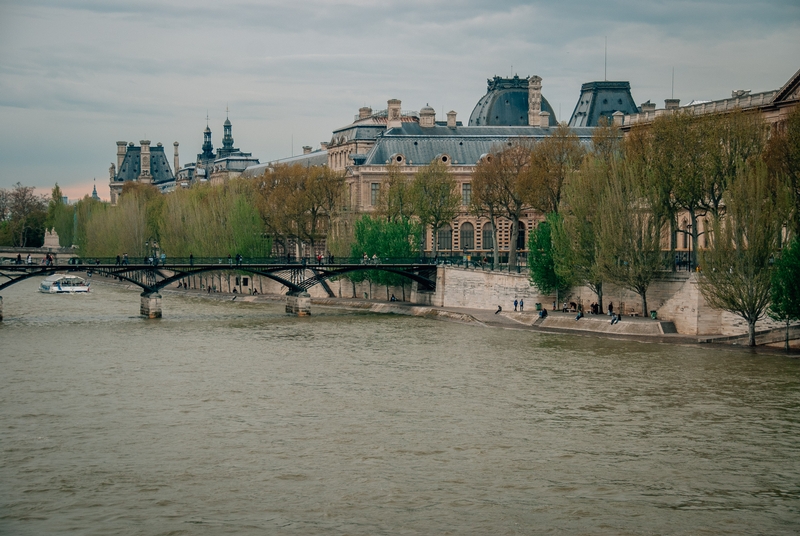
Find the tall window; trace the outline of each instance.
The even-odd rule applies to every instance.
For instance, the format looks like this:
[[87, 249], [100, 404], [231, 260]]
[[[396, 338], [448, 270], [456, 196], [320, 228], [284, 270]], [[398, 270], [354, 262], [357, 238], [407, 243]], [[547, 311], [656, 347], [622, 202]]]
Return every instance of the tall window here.
[[524, 222], [519, 222], [519, 228], [517, 242], [517, 250], [522, 250], [526, 249], [526, 231]]
[[372, 183], [371, 186], [371, 205], [375, 207], [378, 203], [380, 188], [380, 183]]
[[471, 183], [462, 184], [462, 206], [469, 206], [471, 202]]
[[482, 234], [482, 248], [485, 250], [492, 250], [494, 246], [493, 227], [492, 223], [487, 223], [483, 225]]
[[447, 224], [439, 230], [438, 233], [438, 250], [452, 250], [452, 230], [449, 224]]
[[470, 250], [474, 249], [474, 227], [470, 222], [466, 222], [461, 225], [460, 230], [460, 244], [462, 249], [466, 250]]

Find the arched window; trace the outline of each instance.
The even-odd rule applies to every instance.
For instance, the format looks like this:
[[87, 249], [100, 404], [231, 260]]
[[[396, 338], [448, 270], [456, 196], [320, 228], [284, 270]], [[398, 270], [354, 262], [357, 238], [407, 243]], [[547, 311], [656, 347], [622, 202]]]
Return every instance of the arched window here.
[[461, 248], [465, 250], [471, 250], [475, 248], [474, 239], [474, 226], [470, 222], [466, 222], [461, 225], [460, 230], [460, 240]]
[[519, 228], [518, 232], [517, 245], [516, 247], [518, 251], [526, 249], [526, 230], [524, 222], [519, 222]]
[[685, 218], [682, 222], [681, 226], [682, 234], [681, 232], [682, 238], [682, 249], [688, 249], [688, 223], [686, 219]]
[[452, 229], [449, 224], [445, 224], [438, 232], [438, 250], [442, 251], [445, 250], [452, 250]]
[[482, 234], [482, 249], [487, 250], [492, 250], [494, 246], [493, 226], [490, 222], [483, 225]]

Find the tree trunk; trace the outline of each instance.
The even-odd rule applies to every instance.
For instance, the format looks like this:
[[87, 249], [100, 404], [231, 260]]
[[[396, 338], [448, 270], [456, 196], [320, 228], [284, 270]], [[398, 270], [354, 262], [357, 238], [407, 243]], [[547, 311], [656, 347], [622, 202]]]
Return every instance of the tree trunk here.
[[492, 270], [496, 270], [498, 268], [499, 260], [499, 233], [497, 225], [497, 218], [494, 218], [492, 222], [493, 228], [493, 249]]
[[432, 226], [431, 225], [432, 233], [432, 247], [431, 254], [434, 259], [436, 259], [438, 250], [438, 229]]
[[645, 316], [648, 314], [647, 311], [647, 307], [646, 290], [642, 292], [640, 292], [640, 294], [642, 301], [642, 306], [643, 308], [642, 315]]
[[692, 227], [691, 232], [691, 244], [692, 248], [691, 255], [691, 267], [694, 267], [695, 270], [697, 266], [697, 254], [698, 240], [697, 217], [696, 213], [694, 209], [693, 209], [689, 211], [690, 213], [691, 223]]
[[785, 351], [788, 352], [790, 348], [789, 343], [789, 332], [790, 322], [788, 316], [787, 317], [786, 321], [785, 342]]
[[748, 346], [752, 347], [756, 347], [755, 334], [755, 320], [748, 320]]
[[511, 223], [511, 234], [509, 244], [509, 255], [508, 264], [509, 272], [516, 268], [516, 249], [519, 232], [519, 220], [516, 218], [512, 218]]

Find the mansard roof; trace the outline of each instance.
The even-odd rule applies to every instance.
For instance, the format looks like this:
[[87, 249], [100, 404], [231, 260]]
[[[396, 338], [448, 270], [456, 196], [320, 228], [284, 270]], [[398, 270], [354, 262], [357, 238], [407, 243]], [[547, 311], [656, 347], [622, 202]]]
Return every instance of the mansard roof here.
[[[487, 80], [487, 93], [478, 101], [469, 118], [469, 126], [527, 126], [529, 105], [528, 98], [528, 79], [515, 76], [511, 78], [502, 78], [497, 76]], [[548, 101], [542, 95], [541, 110], [550, 113], [550, 126], [556, 126], [558, 121], [554, 112]]]
[[787, 101], [796, 100], [800, 99], [800, 70], [798, 70], [777, 93], [773, 99], [773, 103], [777, 103]]
[[[141, 146], [128, 145], [126, 149], [126, 153], [120, 168], [116, 171], [115, 178], [115, 182], [133, 181], [138, 179], [141, 172]], [[165, 183], [174, 179], [173, 173], [170, 167], [169, 162], [165, 154], [163, 146], [156, 145], [150, 147], [150, 173], [154, 184]]]
[[[540, 139], [551, 136], [554, 132], [554, 128], [526, 127], [482, 127], [458, 126], [454, 128], [440, 125], [424, 128], [416, 124], [404, 124], [400, 127], [393, 128], [377, 139], [375, 145], [363, 159], [363, 165], [383, 166], [387, 164], [394, 155], [402, 154], [406, 164], [423, 166], [429, 164], [438, 157], [444, 154], [448, 155], [453, 165], [476, 165], [483, 155], [493, 152], [508, 145], [518, 138], [529, 139]], [[572, 130], [584, 144], [590, 144], [593, 128], [573, 128]]]
[[638, 109], [630, 93], [630, 83], [626, 81], [596, 81], [582, 84], [581, 94], [570, 119], [568, 123], [570, 127], [593, 127], [599, 125], [600, 119], [604, 117], [611, 123], [613, 114], [618, 111], [626, 114], [637, 114]]
[[323, 166], [327, 166], [327, 150], [319, 150], [304, 154], [260, 164], [248, 166], [242, 174], [242, 177], [248, 178], [252, 178], [260, 176], [268, 170], [279, 164], [290, 165], [298, 164], [304, 167]]

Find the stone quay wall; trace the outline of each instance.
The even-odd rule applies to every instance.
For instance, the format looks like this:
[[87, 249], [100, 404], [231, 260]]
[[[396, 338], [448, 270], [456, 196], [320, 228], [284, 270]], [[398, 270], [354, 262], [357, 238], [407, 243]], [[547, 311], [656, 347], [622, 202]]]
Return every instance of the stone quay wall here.
[[[513, 311], [513, 300], [524, 299], [526, 310], [535, 310], [535, 304], [539, 303], [551, 310], [556, 299], [555, 294], [543, 294], [529, 282], [527, 274], [487, 271], [440, 266], [437, 275], [437, 290], [430, 304], [442, 307], [472, 308], [496, 310], [499, 304], [506, 311]], [[747, 333], [747, 324], [741, 317], [711, 308], [702, 297], [697, 284], [698, 273], [679, 272], [675, 273], [665, 272], [654, 281], [647, 292], [648, 309], [656, 311], [659, 320], [673, 322], [679, 334], [694, 335], [742, 335]], [[643, 312], [640, 296], [633, 291], [611, 284], [605, 284], [603, 302], [606, 309], [609, 303], [613, 303], [615, 311], [626, 315], [635, 314], [642, 316], [649, 315], [649, 311]], [[563, 302], [582, 304], [584, 311], [590, 310], [590, 305], [598, 300], [596, 294], [586, 286], [572, 288], [564, 295], [559, 296], [557, 308], [561, 308]], [[756, 330], [780, 328], [782, 325], [767, 318], [757, 323]], [[412, 295], [412, 302], [424, 303], [416, 300]]]

